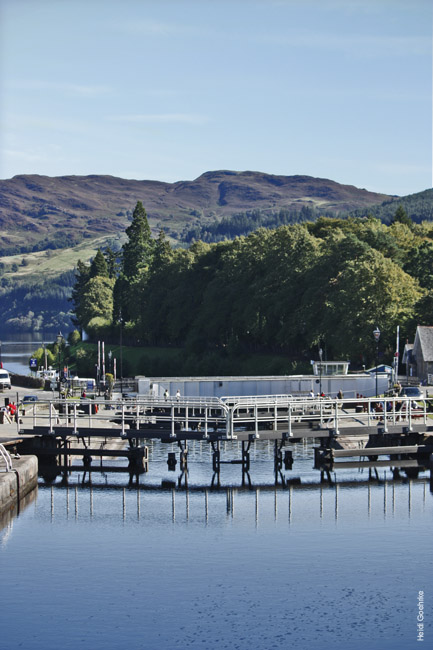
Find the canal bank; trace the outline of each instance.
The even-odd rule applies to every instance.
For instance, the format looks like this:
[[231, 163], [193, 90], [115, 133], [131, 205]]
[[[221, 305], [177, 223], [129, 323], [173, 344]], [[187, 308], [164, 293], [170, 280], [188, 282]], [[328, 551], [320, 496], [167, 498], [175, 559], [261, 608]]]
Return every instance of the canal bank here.
[[[17, 508], [19, 510], [20, 501], [27, 495], [37, 486], [38, 474], [38, 461], [36, 456], [25, 456], [16, 458], [12, 456], [10, 458], [11, 465], [7, 466], [8, 471], [0, 471], [0, 516], [8, 510]], [[6, 461], [2, 457], [1, 469], [4, 470]]]

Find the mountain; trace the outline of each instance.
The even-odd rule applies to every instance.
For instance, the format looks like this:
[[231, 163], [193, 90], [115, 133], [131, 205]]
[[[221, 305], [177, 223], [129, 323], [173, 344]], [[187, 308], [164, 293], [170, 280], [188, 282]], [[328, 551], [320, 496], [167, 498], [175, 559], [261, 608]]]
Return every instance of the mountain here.
[[282, 208], [298, 209], [307, 206], [335, 212], [363, 209], [390, 200], [391, 197], [329, 180], [304, 176], [282, 176], [248, 171], [242, 172], [224, 171], [205, 172], [195, 180], [170, 183], [142, 180], [130, 180], [100, 175], [51, 177], [35, 175], [20, 175], [0, 182], [0, 230], [2, 234], [0, 255], [69, 247], [76, 245], [84, 240], [123, 233], [137, 201], [141, 200], [148, 214], [150, 225], [154, 232], [162, 228], [175, 237], [187, 226], [193, 223], [217, 220], [238, 213], [256, 209], [273, 212]]
[[408, 215], [414, 222], [419, 223], [423, 221], [433, 221], [433, 189], [429, 189], [424, 191], [390, 200], [386, 200], [382, 203], [368, 208], [360, 208], [351, 212], [350, 215], [357, 218], [366, 216], [370, 214], [376, 218], [387, 224], [391, 222], [394, 216], [397, 206], [401, 204]]

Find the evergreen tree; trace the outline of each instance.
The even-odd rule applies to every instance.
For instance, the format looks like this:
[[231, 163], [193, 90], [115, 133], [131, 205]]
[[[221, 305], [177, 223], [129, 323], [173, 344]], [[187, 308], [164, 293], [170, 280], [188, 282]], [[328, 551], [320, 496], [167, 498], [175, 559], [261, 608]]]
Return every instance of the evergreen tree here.
[[100, 249], [99, 248], [93, 260], [90, 267], [90, 279], [98, 276], [103, 277], [109, 277], [106, 259], [105, 258]]
[[412, 221], [407, 214], [402, 204], [400, 204], [397, 209], [395, 213], [393, 218], [392, 223], [402, 223], [410, 227], [412, 227], [413, 223]]
[[153, 241], [151, 238], [151, 232], [147, 218], [146, 212], [141, 202], [138, 201], [134, 210], [133, 215], [132, 224], [125, 230], [129, 240], [123, 245], [123, 272], [126, 278], [132, 279], [140, 274], [140, 272], [148, 267], [151, 261], [153, 248]]
[[80, 260], [78, 259], [75, 277], [75, 282], [70, 300], [73, 305], [73, 310], [75, 317], [71, 319], [74, 324], [81, 327], [83, 326], [81, 309], [81, 305], [86, 285], [90, 278], [90, 267]]
[[118, 268], [117, 257], [116, 253], [109, 247], [107, 247], [104, 253], [105, 258], [107, 266], [108, 276], [114, 280], [117, 276]]

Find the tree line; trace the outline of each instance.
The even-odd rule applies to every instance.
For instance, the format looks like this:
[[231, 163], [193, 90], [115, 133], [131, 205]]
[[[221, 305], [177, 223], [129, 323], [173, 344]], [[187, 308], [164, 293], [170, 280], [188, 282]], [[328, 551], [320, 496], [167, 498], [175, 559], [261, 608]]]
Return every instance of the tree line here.
[[431, 324], [433, 311], [433, 223], [413, 224], [401, 206], [395, 212], [392, 222], [388, 225], [374, 218], [318, 218], [314, 221], [268, 229], [260, 228], [249, 235], [211, 244], [196, 240], [186, 249], [170, 247], [162, 230], [156, 239], [152, 238], [144, 206], [138, 201], [130, 225], [126, 230], [127, 239], [119, 257], [110, 250], [99, 251], [90, 265], [79, 262], [72, 297], [75, 324], [95, 337], [117, 340], [121, 329], [127, 342], [143, 346], [176, 346], [198, 355], [213, 351], [232, 356], [252, 351], [278, 353], [293, 359], [316, 358], [319, 346], [325, 350], [328, 359], [350, 359], [355, 366], [374, 361], [376, 348], [372, 332], [378, 325], [381, 331], [380, 347], [383, 359], [392, 358], [397, 324], [403, 337], [412, 338], [417, 323]]
[[180, 240], [188, 244], [200, 240], [207, 243], [217, 242], [226, 239], [232, 239], [238, 236], [247, 235], [260, 227], [273, 229], [283, 225], [288, 225], [310, 221], [314, 221], [321, 216], [336, 217], [336, 212], [319, 210], [314, 207], [304, 205], [301, 209], [283, 208], [277, 211], [261, 210], [257, 209], [240, 213], [204, 224], [199, 222], [195, 225], [186, 227], [180, 235]]

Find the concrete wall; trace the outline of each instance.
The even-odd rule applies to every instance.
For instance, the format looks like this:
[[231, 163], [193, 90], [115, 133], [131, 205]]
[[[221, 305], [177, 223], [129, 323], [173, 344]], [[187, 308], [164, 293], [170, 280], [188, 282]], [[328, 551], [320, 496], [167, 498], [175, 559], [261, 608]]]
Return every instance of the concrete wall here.
[[[2, 513], [7, 509], [14, 508], [18, 502], [20, 500], [36, 487], [38, 476], [38, 461], [36, 456], [24, 456], [18, 459], [13, 459], [13, 471], [6, 472], [0, 471], [0, 513]], [[1, 468], [3, 469], [4, 465], [3, 462]]]

